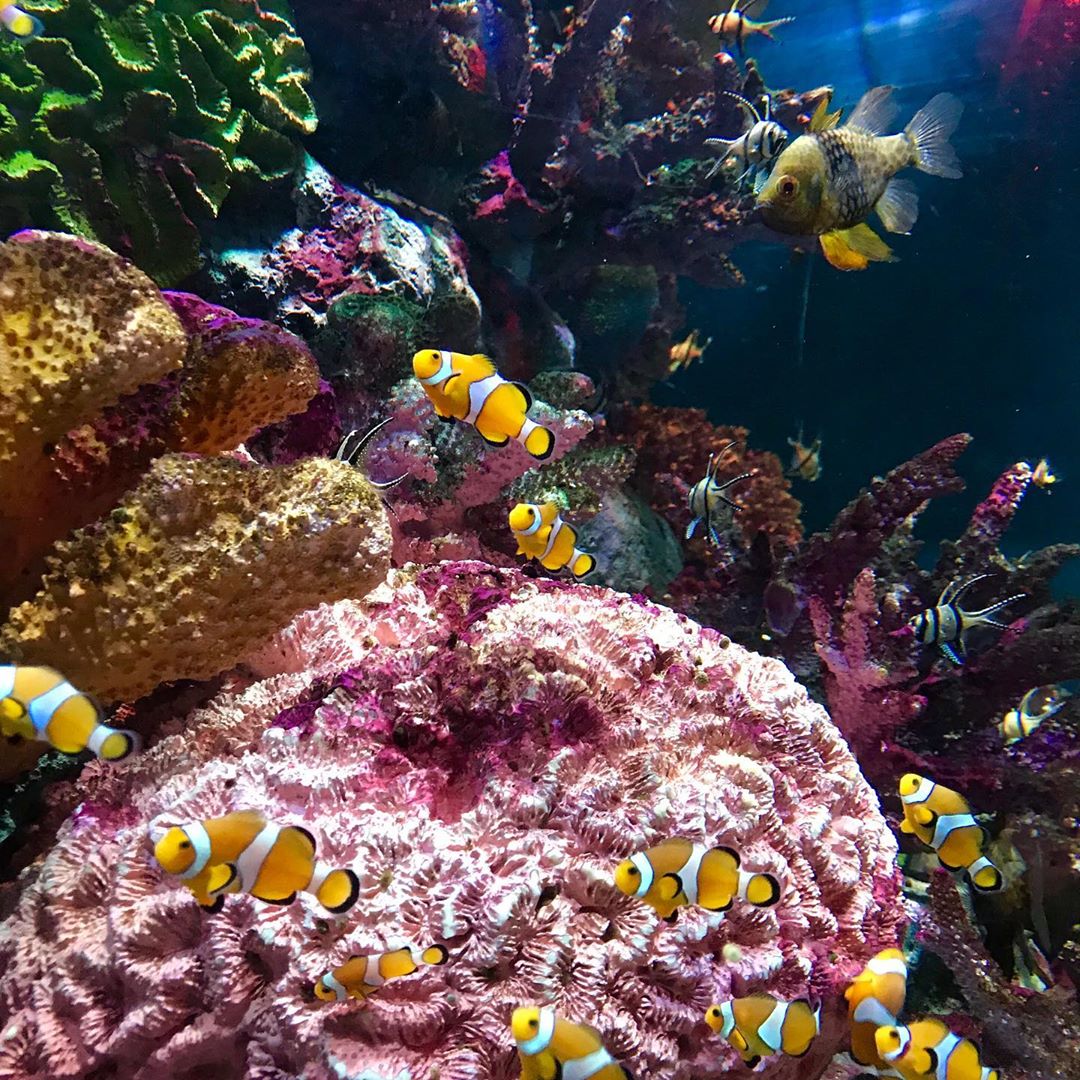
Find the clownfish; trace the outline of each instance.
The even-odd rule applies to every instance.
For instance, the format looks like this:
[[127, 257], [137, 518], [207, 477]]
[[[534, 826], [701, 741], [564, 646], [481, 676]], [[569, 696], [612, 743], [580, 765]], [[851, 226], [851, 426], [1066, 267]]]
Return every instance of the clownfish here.
[[524, 385], [507, 381], [499, 375], [492, 361], [483, 354], [468, 355], [442, 350], [427, 349], [416, 352], [413, 359], [414, 373], [423, 386], [439, 419], [448, 422], [459, 420], [472, 425], [490, 446], [504, 446], [513, 438], [534, 457], [542, 461], [551, 455], [554, 445], [554, 432], [528, 418], [527, 413], [532, 403], [531, 395]]
[[524, 554], [528, 557], [537, 559], [545, 568], [553, 571], [568, 567], [578, 581], [596, 569], [596, 558], [577, 548], [577, 534], [573, 527], [562, 520], [557, 504], [549, 502], [542, 505], [519, 503], [509, 512], [509, 525], [518, 545], [516, 554]]
[[966, 656], [966, 634], [976, 626], [985, 626], [1005, 631], [1009, 626], [990, 617], [1013, 602], [1025, 598], [1025, 594], [1016, 594], [976, 611], [969, 611], [959, 606], [960, 597], [975, 583], [990, 575], [981, 574], [961, 582], [951, 582], [941, 593], [935, 606], [912, 617], [909, 621], [918, 641], [924, 645], [937, 645], [951, 662], [960, 665]]
[[351, 869], [333, 869], [316, 860], [316, 841], [309, 831], [299, 826], [279, 826], [255, 811], [239, 811], [220, 817], [171, 828], [155, 842], [154, 856], [166, 873], [180, 877], [202, 907], [210, 913], [220, 911], [227, 893], [245, 892], [268, 903], [290, 905], [301, 891], [313, 894], [328, 912], [343, 914], [355, 904], [359, 894], [359, 879]]
[[433, 945], [423, 950], [407, 946], [380, 954], [350, 957], [346, 962], [321, 977], [314, 985], [314, 994], [322, 1001], [343, 1001], [349, 998], [363, 1000], [380, 988], [386, 981], [415, 973], [420, 967], [442, 965], [449, 960], [449, 952], [441, 945]]
[[604, 1047], [600, 1033], [589, 1025], [572, 1022], [556, 1016], [553, 1007], [532, 1007], [515, 1008], [511, 1020], [511, 1032], [516, 1044], [521, 1065], [521, 1080], [633, 1080], [631, 1074], [616, 1062]]
[[877, 1052], [882, 1059], [905, 1080], [922, 1080], [928, 1076], [940, 1080], [1002, 1080], [1000, 1070], [982, 1065], [979, 1048], [974, 1041], [954, 1035], [942, 1021], [930, 1018], [914, 1020], [906, 1025], [878, 1027], [875, 1037]]
[[1071, 695], [1065, 688], [1057, 684], [1051, 684], [1032, 688], [1027, 691], [1016, 707], [1007, 712], [1001, 722], [997, 725], [1006, 746], [1016, 743], [1034, 732], [1046, 720], [1061, 710]]
[[139, 749], [140, 739], [134, 732], [110, 727], [104, 723], [102, 711], [94, 700], [71, 685], [60, 673], [49, 667], [15, 665], [0, 665], [0, 732], [7, 737], [19, 736], [27, 739], [48, 742], [54, 749], [72, 755], [89, 748], [100, 760], [119, 761]]
[[808, 1001], [802, 999], [792, 1002], [783, 1001], [769, 994], [756, 994], [710, 1006], [705, 1015], [706, 1023], [735, 1048], [748, 1068], [754, 1068], [763, 1057], [781, 1053], [795, 1058], [806, 1054], [820, 1027], [820, 1006], [813, 1010]]
[[895, 947], [877, 953], [845, 991], [851, 1028], [851, 1045], [852, 1057], [858, 1065], [884, 1071], [891, 1067], [878, 1056], [875, 1037], [878, 1027], [894, 1025], [903, 1008], [906, 996], [907, 967], [903, 952]]
[[903, 833], [915, 835], [919, 841], [936, 852], [943, 867], [951, 871], [965, 871], [970, 882], [980, 892], [997, 892], [1004, 887], [1003, 873], [983, 855], [987, 840], [986, 833], [976, 821], [966, 800], [958, 793], [917, 774], [907, 773], [900, 779], [899, 789], [904, 815], [900, 828]]
[[614, 875], [615, 886], [625, 894], [637, 897], [654, 909], [661, 918], [674, 923], [679, 907], [693, 905], [713, 911], [724, 911], [731, 907], [736, 896], [758, 907], [773, 906], [780, 898], [780, 886], [775, 877], [767, 873], [748, 873], [740, 870], [740, 856], [730, 848], [718, 846], [710, 848], [683, 838], [673, 838], [643, 852], [638, 852], [618, 866]]
[[14, 4], [0, 4], [0, 21], [14, 37], [24, 40], [28, 40], [40, 36], [45, 28], [39, 19], [23, 10]]

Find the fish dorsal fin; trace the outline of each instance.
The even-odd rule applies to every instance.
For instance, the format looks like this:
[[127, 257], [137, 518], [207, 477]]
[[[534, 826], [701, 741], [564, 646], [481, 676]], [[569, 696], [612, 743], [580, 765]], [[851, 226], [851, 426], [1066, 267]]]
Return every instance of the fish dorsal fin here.
[[872, 88], [865, 93], [844, 123], [844, 127], [856, 129], [864, 133], [877, 136], [887, 134], [898, 110], [892, 99], [893, 87], [886, 85]]
[[484, 378], [497, 372], [495, 364], [489, 357], [482, 353], [478, 353], [469, 357], [470, 365], [472, 369], [471, 374], [475, 373], [477, 379]]
[[840, 110], [830, 113], [828, 110], [832, 97], [831, 89], [827, 96], [820, 100], [812, 116], [807, 130], [813, 134], [837, 127], [841, 114]]

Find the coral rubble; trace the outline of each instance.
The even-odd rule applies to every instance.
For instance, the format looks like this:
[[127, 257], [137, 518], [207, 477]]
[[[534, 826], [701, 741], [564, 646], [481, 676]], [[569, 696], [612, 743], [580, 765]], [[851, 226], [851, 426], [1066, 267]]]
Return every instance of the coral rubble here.
[[[737, 1059], [701, 1022], [708, 1002], [751, 990], [829, 998], [875, 951], [896, 941], [903, 924], [892, 836], [837, 730], [779, 662], [753, 654], [667, 610], [606, 591], [544, 581], [470, 562], [395, 574], [364, 603], [345, 601], [305, 613], [246, 660], [249, 675], [192, 715], [173, 719], [156, 745], [117, 770], [92, 765], [55, 800], [72, 811], [51, 851], [8, 888], [8, 917], [0, 927], [0, 1075], [176, 1077], [212, 1068], [222, 1078], [254, 1075], [512, 1077], [517, 1069], [506, 1022], [512, 1005], [535, 998], [602, 1029], [609, 1049], [632, 1070], [656, 1080], [708, 1080], [729, 1074]], [[319, 837], [321, 857], [358, 869], [363, 897], [349, 917], [326, 921], [304, 899], [283, 909], [232, 896], [212, 919], [151, 863], [147, 829], [210, 816], [241, 805], [304, 824]], [[765, 911], [737, 903], [725, 916], [689, 909], [671, 926], [613, 886], [611, 869], [631, 851], [678, 833], [735, 845], [747, 866], [770, 871], [784, 883], [780, 905]], [[350, 954], [427, 941], [445, 942], [450, 963], [389, 984], [365, 1004], [323, 1004], [309, 992], [313, 981]], [[784, 1080], [818, 1075], [837, 1047], [843, 1023], [834, 1018], [803, 1060], [777, 1059], [770, 1074]]]

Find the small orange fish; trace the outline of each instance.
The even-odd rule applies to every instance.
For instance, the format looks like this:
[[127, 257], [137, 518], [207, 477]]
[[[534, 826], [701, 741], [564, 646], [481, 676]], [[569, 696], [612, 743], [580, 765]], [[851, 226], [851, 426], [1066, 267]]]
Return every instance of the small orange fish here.
[[796, 1057], [804, 1056], [820, 1028], [820, 1005], [816, 1010], [805, 1000], [787, 1002], [768, 994], [756, 994], [709, 1006], [705, 1016], [708, 1025], [738, 1051], [747, 1067], [754, 1068], [763, 1057], [781, 1053]]
[[363, 1000], [372, 994], [388, 980], [413, 974], [423, 966], [443, 965], [450, 956], [443, 945], [433, 945], [423, 950], [407, 946], [380, 954], [352, 956], [344, 963], [323, 976], [315, 983], [314, 994], [322, 1001], [342, 1001], [348, 998]]
[[906, 994], [907, 967], [903, 952], [895, 947], [877, 953], [847, 988], [844, 995], [848, 1003], [851, 1032], [851, 1055], [857, 1064], [887, 1073], [890, 1067], [878, 1056], [875, 1037], [878, 1027], [895, 1025], [904, 1005]]
[[673, 374], [682, 369], [689, 367], [692, 363], [701, 358], [705, 351], [712, 342], [711, 338], [706, 339], [703, 344], [699, 344], [699, 332], [696, 328], [683, 340], [671, 346], [669, 352], [669, 373]]
[[787, 439], [788, 443], [793, 449], [791, 464], [786, 475], [790, 477], [797, 477], [809, 482], [814, 482], [818, 480], [821, 474], [821, 463], [820, 458], [822, 445], [822, 441], [819, 436], [808, 447], [802, 443], [803, 434], [801, 425], [796, 439]]
[[1037, 464], [1032, 472], [1032, 482], [1043, 491], [1050, 493], [1052, 487], [1060, 481], [1060, 477], [1052, 470], [1050, 464], [1046, 458], [1042, 458]]

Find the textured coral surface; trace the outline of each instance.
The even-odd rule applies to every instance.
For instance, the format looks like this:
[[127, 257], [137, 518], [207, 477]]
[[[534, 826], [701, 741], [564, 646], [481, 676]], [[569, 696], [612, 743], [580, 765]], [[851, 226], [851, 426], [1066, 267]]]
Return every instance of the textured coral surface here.
[[215, 215], [238, 180], [261, 181], [285, 178], [297, 162], [293, 137], [316, 129], [315, 110], [305, 88], [310, 75], [307, 53], [288, 20], [288, 5], [282, 0], [157, 0], [152, 4], [135, 0], [28, 0], [25, 7], [44, 22], [44, 36], [26, 43], [0, 37], [0, 231], [28, 225], [59, 227], [106, 242], [167, 284], [193, 270], [198, 260], [199, 222]]
[[[669, 611], [598, 589], [532, 579], [470, 562], [395, 574], [363, 604], [347, 600], [306, 613], [248, 660], [246, 674], [203, 709], [170, 723], [155, 746], [116, 769], [91, 764], [64, 797], [74, 809], [53, 848], [8, 891], [8, 917], [0, 927], [0, 1077], [334, 1077], [511, 1080], [519, 1069], [507, 1027], [511, 1006], [536, 999], [602, 1028], [608, 1048], [640, 1076], [661, 1080], [712, 1080], [736, 1068], [736, 1056], [701, 1020], [710, 1001], [757, 990], [825, 999], [825, 1029], [806, 1058], [770, 1062], [770, 1078], [819, 1076], [841, 1036], [835, 991], [875, 950], [896, 942], [902, 918], [892, 836], [838, 731], [779, 662], [755, 655]], [[326, 921], [306, 897], [286, 909], [235, 896], [217, 918], [201, 915], [190, 895], [152, 866], [147, 830], [244, 806], [308, 826], [320, 839], [320, 857], [358, 869], [362, 901], [344, 918]], [[690, 910], [672, 927], [612, 886], [610, 870], [628, 852], [677, 833], [737, 846], [746, 866], [771, 871], [784, 882], [780, 905], [763, 911], [737, 904], [727, 916]], [[388, 985], [366, 1005], [317, 1003], [309, 985], [348, 954], [434, 939], [448, 943], [449, 964]]]
[[102, 523], [83, 529], [57, 545], [37, 596], [12, 610], [8, 623], [0, 629], [0, 652], [25, 661], [58, 666], [75, 685], [107, 701], [135, 699], [171, 679], [213, 677], [297, 613], [324, 598], [363, 594], [383, 578], [388, 562], [390, 531], [376, 491], [359, 471], [341, 462], [316, 459], [270, 469], [234, 459], [168, 455], [158, 459], [136, 489], [129, 493]]

